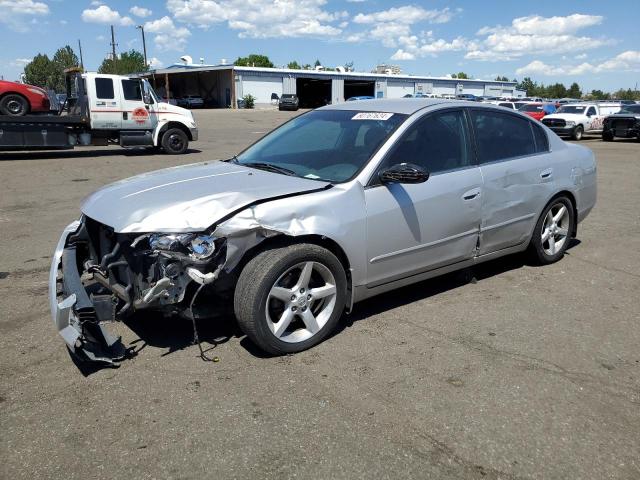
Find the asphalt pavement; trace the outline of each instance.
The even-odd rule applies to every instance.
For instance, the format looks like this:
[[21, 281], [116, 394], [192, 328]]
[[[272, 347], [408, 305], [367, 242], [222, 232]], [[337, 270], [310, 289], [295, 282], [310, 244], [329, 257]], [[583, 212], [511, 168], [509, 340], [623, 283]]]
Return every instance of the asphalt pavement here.
[[639, 479], [640, 473], [640, 142], [632, 141], [605, 143], [596, 137], [580, 142], [594, 150], [598, 160], [599, 196], [596, 208], [579, 228], [578, 237], [562, 261], [547, 267], [532, 267], [520, 256], [499, 259], [474, 269], [416, 284], [358, 304], [353, 314], [343, 317], [338, 333], [320, 345], [298, 355], [266, 359], [241, 335], [231, 318], [199, 323], [204, 348], [220, 362], [202, 362], [189, 323], [148, 315], [117, 327], [125, 342], [140, 352], [117, 369], [79, 369], [70, 358], [49, 317], [47, 279], [51, 254], [63, 227], [78, 216], [78, 205], [88, 193], [107, 183], [153, 169], [228, 157], [295, 114], [274, 111], [197, 110], [200, 138], [183, 157], [131, 152], [114, 147], [58, 152], [0, 152], [0, 478], [7, 479], [165, 479], [359, 479]]

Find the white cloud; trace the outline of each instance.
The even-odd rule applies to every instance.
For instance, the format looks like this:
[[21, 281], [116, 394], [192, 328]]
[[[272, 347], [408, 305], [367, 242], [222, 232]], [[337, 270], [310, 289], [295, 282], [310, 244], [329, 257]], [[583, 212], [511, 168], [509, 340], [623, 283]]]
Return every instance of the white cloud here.
[[155, 57], [151, 57], [153, 58], [148, 59], [148, 61], [150, 68], [155, 69], [163, 68], [164, 64], [162, 61]]
[[136, 6], [134, 6], [129, 9], [130, 13], [137, 17], [144, 18], [151, 16], [153, 12], [149, 9], [142, 7]]
[[169, 16], [165, 16], [161, 18], [153, 21], [146, 22], [144, 26], [145, 30], [150, 33], [155, 34], [154, 40], [156, 45], [161, 49], [181, 51], [184, 50], [188, 38], [191, 34], [189, 30], [185, 27], [177, 27]]
[[619, 71], [640, 71], [640, 51], [630, 51], [623, 52], [612, 58], [598, 65], [596, 65], [586, 62], [576, 65], [549, 65], [539, 60], [535, 60], [524, 66], [516, 70], [516, 74], [521, 75], [560, 76], [571, 75], [581, 75], [606, 72]]
[[464, 58], [485, 61], [498, 61], [515, 59], [525, 55], [554, 55], [572, 52], [578, 52], [613, 44], [611, 39], [575, 35], [579, 30], [600, 24], [604, 17], [591, 15], [573, 14], [565, 17], [556, 16], [552, 17], [531, 16], [514, 18], [510, 26], [484, 27], [478, 31], [478, 35], [485, 38], [478, 41], [475, 48], [471, 48]]
[[14, 67], [23, 68], [32, 61], [32, 58], [16, 58], [10, 62], [10, 66]]
[[11, 29], [18, 32], [24, 32], [29, 31], [29, 23], [33, 24], [37, 23], [35, 16], [47, 16], [50, 12], [48, 5], [42, 2], [31, 0], [0, 0], [0, 24], [5, 24]]
[[83, 21], [89, 23], [112, 24], [123, 26], [130, 26], [136, 24], [129, 16], [121, 16], [119, 12], [110, 8], [108, 5], [101, 5], [94, 9], [85, 9], [82, 13], [81, 17]]
[[355, 23], [364, 24], [376, 24], [382, 22], [388, 23], [413, 24], [425, 21], [432, 23], [445, 23], [450, 21], [454, 14], [448, 7], [441, 10], [427, 10], [421, 7], [406, 5], [408, 6], [394, 7], [387, 10], [365, 14], [361, 13], [356, 15], [353, 20]]
[[344, 11], [330, 12], [324, 9], [327, 0], [180, 0], [167, 0], [167, 8], [176, 20], [205, 28], [226, 22], [229, 28], [239, 31], [240, 38], [324, 37], [334, 37], [342, 33], [343, 27], [334, 24], [343, 22], [350, 16]]
[[402, 49], [398, 49], [391, 57], [391, 60], [401, 61], [404, 60], [413, 60], [416, 58], [414, 53], [407, 52]]

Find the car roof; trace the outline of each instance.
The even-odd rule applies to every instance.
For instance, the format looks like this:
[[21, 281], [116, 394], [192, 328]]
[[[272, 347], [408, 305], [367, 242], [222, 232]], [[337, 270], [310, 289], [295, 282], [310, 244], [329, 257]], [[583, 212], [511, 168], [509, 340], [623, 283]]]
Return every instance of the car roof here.
[[443, 99], [423, 98], [401, 98], [397, 99], [382, 99], [360, 100], [357, 104], [349, 103], [343, 103], [325, 106], [318, 110], [345, 110], [371, 112], [384, 112], [410, 115], [428, 107], [446, 104], [452, 106], [469, 106], [485, 108], [492, 108], [491, 104], [483, 104], [476, 102]]

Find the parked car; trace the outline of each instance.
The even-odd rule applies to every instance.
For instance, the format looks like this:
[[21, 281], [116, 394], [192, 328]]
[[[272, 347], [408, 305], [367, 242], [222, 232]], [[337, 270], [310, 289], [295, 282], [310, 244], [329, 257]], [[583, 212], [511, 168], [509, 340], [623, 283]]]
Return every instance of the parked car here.
[[636, 137], [640, 141], [640, 104], [625, 104], [621, 110], [617, 113], [606, 117], [603, 122], [602, 139], [605, 141], [613, 141], [615, 137], [628, 138], [632, 138]]
[[501, 101], [490, 101], [488, 102], [482, 102], [485, 103], [489, 103], [510, 109], [514, 110], [518, 110], [521, 107], [527, 103], [525, 102]]
[[541, 103], [536, 103], [530, 102], [532, 103], [526, 103], [517, 110], [539, 121], [546, 115], [547, 115], [547, 111], [545, 109], [545, 104]]
[[283, 110], [290, 110], [297, 111], [299, 108], [299, 99], [297, 95], [293, 94], [284, 94], [279, 98], [278, 105], [278, 109], [282, 111]]
[[366, 100], [371, 100], [375, 98], [376, 97], [370, 96], [354, 96], [349, 98], [348, 97], [347, 101], [351, 101]]
[[555, 113], [547, 116], [542, 121], [543, 123], [561, 137], [569, 137], [574, 140], [581, 140], [585, 133], [601, 134], [603, 127], [604, 118], [609, 115], [619, 112], [621, 108], [620, 103], [575, 103], [562, 105]]
[[476, 101], [477, 101], [480, 99], [476, 96], [472, 94], [459, 94], [455, 97], [459, 100]]
[[196, 108], [202, 108], [204, 105], [204, 101], [201, 96], [193, 95], [187, 95], [177, 100], [178, 106], [182, 106], [182, 107], [191, 109]]
[[543, 265], [559, 261], [596, 201], [596, 163], [591, 149], [566, 143], [527, 116], [488, 104], [436, 100], [380, 99], [328, 106], [302, 115], [285, 123], [230, 160], [187, 165], [148, 173], [112, 184], [84, 199], [81, 218], [66, 227], [55, 251], [50, 276], [50, 300], [54, 322], [71, 350], [82, 357], [110, 362], [124, 351], [110, 338], [104, 337], [101, 322], [123, 319], [137, 311], [152, 310], [197, 319], [229, 308], [250, 340], [271, 355], [298, 352], [321, 342], [334, 330], [341, 316], [358, 302], [374, 295], [505, 255], [528, 250], [534, 260]]
[[161, 97], [160, 100], [160, 102], [165, 103], [169, 103], [167, 104], [178, 106], [178, 102], [177, 99], [173, 98]]
[[50, 101], [47, 92], [43, 89], [36, 86], [14, 82], [0, 80], [0, 114], [12, 116], [22, 116], [31, 113], [45, 113], [50, 111]]

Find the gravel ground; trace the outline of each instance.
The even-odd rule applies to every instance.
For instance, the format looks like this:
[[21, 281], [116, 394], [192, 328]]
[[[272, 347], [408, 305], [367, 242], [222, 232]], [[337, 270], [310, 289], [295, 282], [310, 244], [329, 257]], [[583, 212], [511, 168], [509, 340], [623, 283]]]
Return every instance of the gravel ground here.
[[339, 333], [314, 349], [291, 357], [264, 358], [238, 331], [232, 321], [200, 322], [201, 335], [220, 363], [203, 363], [191, 341], [191, 323], [148, 316], [118, 327], [124, 341], [143, 349], [118, 369], [78, 370], [51, 324], [47, 303], [47, 278], [50, 256], [63, 227], [77, 216], [81, 198], [106, 183], [153, 169], [229, 156], [293, 115], [281, 111], [196, 111], [201, 138], [189, 153], [180, 157], [129, 152], [116, 148], [95, 148], [68, 152], [0, 153], [0, 479], [217, 478], [337, 478], [640, 479], [640, 181], [640, 142], [604, 143], [595, 138], [581, 142], [595, 150], [599, 163], [599, 197], [597, 207], [579, 229], [578, 240], [560, 263], [541, 268], [529, 266], [519, 257], [497, 260], [475, 269], [416, 284], [358, 304], [353, 314], [342, 318]]

